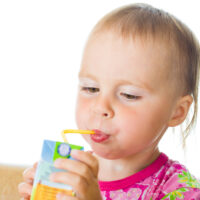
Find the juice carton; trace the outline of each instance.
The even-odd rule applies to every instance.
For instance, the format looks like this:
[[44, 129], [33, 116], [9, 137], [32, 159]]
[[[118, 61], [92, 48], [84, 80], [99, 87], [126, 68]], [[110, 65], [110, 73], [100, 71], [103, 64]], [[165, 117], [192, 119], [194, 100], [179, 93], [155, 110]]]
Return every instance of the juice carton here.
[[73, 192], [71, 187], [67, 185], [60, 183], [51, 182], [49, 179], [50, 174], [54, 172], [65, 171], [65, 170], [55, 168], [52, 163], [58, 158], [63, 158], [72, 159], [70, 155], [70, 153], [72, 149], [83, 150], [82, 146], [75, 145], [63, 142], [54, 141], [48, 140], [44, 140], [42, 149], [41, 158], [41, 159], [38, 164], [35, 177], [31, 198], [31, 200], [56, 200], [56, 197], [57, 193], [61, 192], [73, 196]]

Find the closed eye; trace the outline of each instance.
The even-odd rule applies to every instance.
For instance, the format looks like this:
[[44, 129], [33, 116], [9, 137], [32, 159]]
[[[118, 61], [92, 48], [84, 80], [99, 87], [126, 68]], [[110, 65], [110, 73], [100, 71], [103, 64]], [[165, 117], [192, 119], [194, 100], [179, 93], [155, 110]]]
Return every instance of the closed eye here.
[[81, 87], [81, 90], [84, 91], [88, 92], [89, 93], [95, 93], [100, 91], [100, 89], [99, 88], [91, 87]]
[[119, 94], [129, 100], [136, 100], [142, 97], [140, 96], [138, 96], [125, 93], [121, 93]]

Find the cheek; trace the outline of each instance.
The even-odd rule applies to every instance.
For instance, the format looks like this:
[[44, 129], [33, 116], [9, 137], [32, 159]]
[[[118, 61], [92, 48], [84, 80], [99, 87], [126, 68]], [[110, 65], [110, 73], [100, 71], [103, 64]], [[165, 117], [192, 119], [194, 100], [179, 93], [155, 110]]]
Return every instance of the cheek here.
[[127, 106], [127, 107], [125, 106], [121, 106], [123, 107], [118, 107], [117, 111], [116, 112], [116, 116], [118, 119], [118, 123], [122, 125], [124, 128], [131, 125], [137, 121], [138, 121], [142, 114], [141, 113], [141, 109], [139, 108], [133, 107], [135, 108], [131, 108]]
[[130, 137], [134, 137], [139, 136], [144, 139], [145, 137], [148, 141], [148, 139], [155, 136], [161, 132], [162, 132], [164, 127], [166, 127], [168, 117], [166, 114], [166, 110], [165, 110], [157, 105], [157, 107], [147, 107], [143, 106], [131, 109], [130, 108], [122, 109], [120, 111], [120, 118], [117, 123], [122, 131], [127, 133], [128, 134], [133, 135]]
[[116, 113], [115, 124], [120, 130], [120, 131], [128, 133], [131, 132], [133, 132], [134, 129], [136, 129], [136, 125], [140, 120], [140, 116], [137, 112], [136, 109], [130, 109], [130, 107], [121, 107], [120, 109], [119, 107]]
[[87, 99], [82, 98], [78, 96], [77, 102], [76, 105], [76, 121], [78, 128], [85, 128], [82, 126], [86, 123], [83, 122], [86, 121], [87, 117], [89, 113], [89, 103]]

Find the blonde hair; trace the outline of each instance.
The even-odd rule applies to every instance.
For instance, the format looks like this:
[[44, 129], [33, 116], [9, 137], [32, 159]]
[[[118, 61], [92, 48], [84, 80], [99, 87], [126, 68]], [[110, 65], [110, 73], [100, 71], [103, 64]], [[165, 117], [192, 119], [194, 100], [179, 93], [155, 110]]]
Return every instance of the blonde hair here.
[[162, 10], [158, 9], [146, 4], [132, 4], [115, 10], [109, 13], [100, 20], [96, 25], [92, 31], [91, 35], [97, 34], [103, 31], [113, 31], [123, 38], [133, 38], [138, 37], [146, 39], [149, 37], [155, 40], [159, 38], [171, 45], [170, 49], [177, 52], [175, 52], [177, 64], [173, 69], [172, 73], [175, 71], [176, 79], [179, 83], [179, 92], [182, 86], [182, 95], [190, 94], [193, 98], [193, 115], [190, 121], [186, 119], [186, 126], [185, 130], [182, 130], [183, 146], [185, 145], [186, 138], [187, 138], [191, 130], [196, 124], [197, 115], [198, 109], [198, 94], [200, 58], [200, 51], [199, 44], [197, 40], [190, 29], [182, 22], [172, 15]]

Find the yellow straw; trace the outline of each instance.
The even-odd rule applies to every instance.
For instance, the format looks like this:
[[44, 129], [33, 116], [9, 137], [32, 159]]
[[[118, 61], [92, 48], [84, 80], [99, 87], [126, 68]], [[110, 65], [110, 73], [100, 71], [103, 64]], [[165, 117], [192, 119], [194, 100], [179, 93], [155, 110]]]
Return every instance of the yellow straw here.
[[88, 130], [80, 130], [76, 129], [78, 130], [72, 129], [65, 129], [67, 130], [63, 130], [61, 134], [64, 141], [64, 142], [68, 143], [67, 138], [66, 140], [65, 134], [69, 133], [73, 133], [86, 134], [94, 134], [95, 132], [96, 131]]

